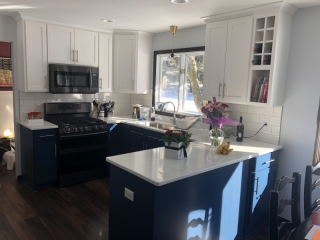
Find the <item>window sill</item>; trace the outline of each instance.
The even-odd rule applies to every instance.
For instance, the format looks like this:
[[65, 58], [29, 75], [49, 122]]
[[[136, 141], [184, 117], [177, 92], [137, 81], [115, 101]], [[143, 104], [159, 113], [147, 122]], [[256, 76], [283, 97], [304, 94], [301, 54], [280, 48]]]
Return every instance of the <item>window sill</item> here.
[[[182, 113], [178, 112], [180, 113], [176, 113], [176, 118], [182, 119], [186, 117], [200, 117], [200, 115], [196, 114]], [[171, 111], [162, 111], [164, 112], [158, 111], [156, 109], [155, 114], [160, 115], [171, 117], [173, 117], [173, 112]]]

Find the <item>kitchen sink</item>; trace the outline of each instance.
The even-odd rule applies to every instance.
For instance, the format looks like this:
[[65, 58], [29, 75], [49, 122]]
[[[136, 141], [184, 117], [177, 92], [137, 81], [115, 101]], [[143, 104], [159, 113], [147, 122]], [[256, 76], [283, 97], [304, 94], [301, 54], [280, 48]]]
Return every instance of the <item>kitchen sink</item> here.
[[172, 130], [176, 128], [172, 125], [168, 125], [159, 123], [152, 122], [148, 124], [150, 125], [148, 126], [160, 129], [165, 129]]

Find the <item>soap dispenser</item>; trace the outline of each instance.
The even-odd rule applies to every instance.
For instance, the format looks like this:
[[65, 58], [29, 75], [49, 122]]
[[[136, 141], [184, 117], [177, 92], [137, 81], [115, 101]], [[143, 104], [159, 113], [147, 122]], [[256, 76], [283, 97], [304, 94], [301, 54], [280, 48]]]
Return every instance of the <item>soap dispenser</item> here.
[[153, 106], [151, 109], [151, 114], [150, 121], [155, 121], [155, 109]]

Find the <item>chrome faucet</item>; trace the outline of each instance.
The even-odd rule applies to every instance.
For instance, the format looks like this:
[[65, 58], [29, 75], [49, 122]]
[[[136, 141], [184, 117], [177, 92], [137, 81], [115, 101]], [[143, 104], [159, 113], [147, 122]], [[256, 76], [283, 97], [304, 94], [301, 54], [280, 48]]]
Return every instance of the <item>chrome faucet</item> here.
[[175, 106], [173, 102], [168, 101], [168, 102], [163, 103], [160, 111], [163, 112], [164, 111], [164, 107], [167, 103], [171, 103], [173, 105], [174, 109], [173, 117], [172, 122], [175, 126], [176, 124], [176, 117]]

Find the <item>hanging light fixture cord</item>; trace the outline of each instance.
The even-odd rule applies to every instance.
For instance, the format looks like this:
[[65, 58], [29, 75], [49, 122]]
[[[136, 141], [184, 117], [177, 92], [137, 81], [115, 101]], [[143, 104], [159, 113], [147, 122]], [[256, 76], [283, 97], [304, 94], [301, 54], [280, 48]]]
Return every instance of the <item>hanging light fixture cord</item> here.
[[171, 57], [175, 56], [174, 55], [173, 53], [174, 41], [174, 34], [173, 32], [172, 43], [172, 52]]

